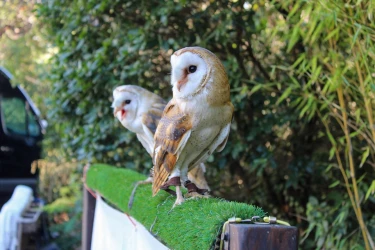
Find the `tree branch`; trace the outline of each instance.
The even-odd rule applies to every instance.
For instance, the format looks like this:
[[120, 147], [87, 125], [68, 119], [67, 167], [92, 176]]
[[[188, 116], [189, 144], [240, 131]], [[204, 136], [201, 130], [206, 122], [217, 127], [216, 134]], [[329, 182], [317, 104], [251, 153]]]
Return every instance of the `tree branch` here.
[[[232, 50], [231, 46], [227, 46], [233, 51], [236, 58], [242, 71], [245, 73], [247, 78], [250, 79], [250, 77], [247, 72], [241, 55], [240, 54], [240, 48], [244, 45], [249, 56], [252, 62], [256, 68], [260, 71], [264, 78], [268, 81], [271, 79], [268, 73], [259, 61], [255, 56], [251, 44], [251, 37], [250, 35], [248, 39], [249, 43], [248, 45], [244, 43], [243, 37], [243, 33], [244, 29], [239, 25], [238, 24], [243, 20], [239, 20], [235, 22], [237, 48]], [[241, 12], [243, 9], [243, 5], [241, 2], [240, 6]]]

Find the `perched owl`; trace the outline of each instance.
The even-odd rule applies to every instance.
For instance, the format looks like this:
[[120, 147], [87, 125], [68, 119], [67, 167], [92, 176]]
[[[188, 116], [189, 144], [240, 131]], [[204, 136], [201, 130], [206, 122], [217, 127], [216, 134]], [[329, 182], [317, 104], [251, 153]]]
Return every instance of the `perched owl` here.
[[121, 123], [125, 128], [136, 134], [138, 139], [149, 154], [152, 155], [154, 143], [154, 134], [155, 132], [163, 111], [167, 103], [159, 96], [143, 88], [133, 85], [122, 85], [114, 89], [113, 94], [113, 99], [112, 107], [114, 110], [114, 115]]
[[[136, 134], [138, 139], [149, 154], [152, 156], [154, 147], [154, 135], [163, 111], [167, 103], [159, 96], [141, 87], [133, 85], [123, 85], [116, 88], [113, 92], [113, 101], [112, 106], [114, 110], [114, 115], [121, 123], [127, 129]], [[193, 191], [197, 191], [203, 193], [209, 189], [208, 185], [204, 176], [205, 168], [205, 164], [201, 163], [196, 165], [197, 167], [193, 168], [189, 173], [189, 179], [198, 185], [198, 189]], [[144, 181], [137, 183], [133, 191], [129, 204], [129, 208], [131, 207], [134, 193], [138, 185], [152, 182], [152, 170], [150, 177]]]
[[173, 87], [173, 98], [165, 108], [154, 137], [155, 141], [153, 160], [154, 168], [153, 195], [157, 194], [160, 189], [166, 190], [171, 186], [176, 186], [177, 197], [175, 205], [181, 204], [184, 200], [181, 191], [181, 182], [185, 187], [193, 185], [187, 178], [187, 174], [191, 167], [200, 162], [204, 162], [213, 152], [223, 150], [228, 139], [234, 108], [230, 100], [230, 88], [225, 70], [221, 62], [212, 52], [200, 47], [188, 47], [176, 51], [171, 57], [171, 64], [172, 68], [171, 83]]

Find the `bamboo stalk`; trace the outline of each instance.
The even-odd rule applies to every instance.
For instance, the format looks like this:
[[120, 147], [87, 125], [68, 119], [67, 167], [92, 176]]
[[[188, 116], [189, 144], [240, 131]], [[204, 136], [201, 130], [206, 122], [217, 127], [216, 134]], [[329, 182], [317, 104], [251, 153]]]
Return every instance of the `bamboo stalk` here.
[[[360, 85], [360, 90], [363, 97], [367, 116], [370, 126], [369, 128], [371, 132], [372, 138], [375, 142], [375, 131], [373, 127], [374, 126], [372, 114], [372, 110], [369, 106], [369, 102], [365, 91], [364, 82], [360, 66], [357, 59], [355, 57], [355, 65]], [[370, 248], [369, 243], [374, 249], [374, 243], [368, 230], [366, 226], [363, 221], [362, 211], [360, 206], [360, 202], [357, 187], [356, 180], [357, 179], [353, 178], [353, 187], [358, 208], [359, 218], [357, 217], [361, 227], [362, 234], [367, 236], [367, 241], [365, 237], [364, 238], [366, 250]], [[342, 106], [341, 103], [345, 106], [345, 103], [343, 102], [343, 98], [341, 86], [340, 85], [341, 93], [341, 101], [339, 96], [340, 106]], [[358, 38], [355, 43], [361, 52], [361, 47]], [[349, 8], [348, 10], [351, 18], [353, 17], [353, 10]], [[353, 26], [355, 23], [353, 19], [350, 19], [350, 22]], [[342, 116], [347, 120], [346, 112]], [[351, 31], [349, 28], [348, 32], [351, 37], [352, 35]], [[356, 54], [354, 51], [353, 54], [356, 57]], [[362, 19], [363, 21], [363, 16]], [[350, 141], [350, 136], [349, 139]], [[354, 171], [354, 166], [353, 169]]]
[[[338, 164], [340, 171], [344, 179], [347, 192], [350, 198], [351, 203], [354, 209], [356, 206], [356, 205], [354, 197], [351, 189], [350, 188], [350, 184], [347, 176], [338, 150], [336, 145], [332, 144], [332, 145], [335, 149], [335, 154]], [[323, 124], [324, 125], [327, 132], [328, 133], [332, 134], [327, 123], [322, 117], [319, 111], [318, 113], [319, 115]], [[354, 211], [357, 217], [358, 217], [356, 208]]]
[[373, 120], [372, 109], [370, 106], [370, 102], [367, 97], [365, 90], [364, 82], [363, 77], [361, 73], [360, 67], [358, 62], [356, 59], [355, 64], [356, 68], [359, 79], [360, 87], [361, 92], [364, 100], [366, 111], [367, 116], [369, 123], [370, 128], [369, 128], [371, 132], [373, 141], [375, 142], [375, 131], [374, 127], [375, 125]]
[[[336, 90], [339, 101], [339, 104], [342, 112], [343, 122], [344, 128], [343, 128], [346, 140], [346, 152], [349, 162], [349, 169], [351, 177], [353, 189], [355, 203], [352, 204], [355, 211], [358, 222], [360, 226], [364, 241], [366, 250], [370, 250], [369, 242], [372, 241], [371, 237], [367, 234], [368, 230], [363, 220], [362, 210], [361, 209], [357, 181], [355, 174], [354, 159], [353, 161], [352, 146], [348, 124], [348, 116], [346, 110], [342, 85], [340, 85]], [[329, 43], [330, 49], [336, 51], [336, 42], [330, 38]], [[353, 15], [352, 10], [349, 10], [351, 16]], [[332, 72], [335, 70], [332, 67], [330, 70]], [[349, 34], [351, 33], [349, 29]]]
[[352, 148], [351, 141], [349, 133], [349, 129], [347, 123], [348, 118], [345, 109], [346, 111], [343, 92], [341, 84], [337, 89], [337, 93], [339, 101], [339, 103], [343, 112], [342, 112], [344, 127], [344, 131], [347, 144], [346, 146], [346, 150], [349, 161], [350, 174], [351, 176], [354, 196], [355, 200], [355, 204], [354, 209], [357, 210], [357, 219], [360, 225], [362, 234], [364, 239], [366, 250], [370, 250], [369, 241], [368, 237], [369, 238], [370, 238], [367, 234], [367, 228], [363, 220], [362, 212], [361, 208], [357, 182], [355, 174], [354, 162], [352, 152]]
[[[348, 126], [355, 130], [359, 131], [359, 134], [362, 135], [369, 145], [374, 149], [375, 149], [375, 145], [374, 143], [369, 136], [369, 135], [364, 132], [359, 129], [361, 128], [359, 128], [349, 121], [348, 124]], [[336, 113], [334, 114], [331, 110], [331, 114], [328, 114], [331, 116], [335, 118], [340, 125], [340, 127], [342, 123], [341, 122], [343, 118], [340, 114]]]

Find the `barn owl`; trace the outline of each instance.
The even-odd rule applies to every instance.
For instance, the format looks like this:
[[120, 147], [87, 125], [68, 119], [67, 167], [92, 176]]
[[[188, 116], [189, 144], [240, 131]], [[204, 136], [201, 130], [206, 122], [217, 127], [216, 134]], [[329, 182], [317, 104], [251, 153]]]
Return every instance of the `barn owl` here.
[[[122, 85], [114, 89], [113, 94], [113, 100], [112, 107], [114, 110], [114, 116], [120, 121], [122, 125], [130, 131], [137, 134], [136, 135], [138, 139], [149, 154], [152, 156], [154, 147], [154, 135], [163, 111], [167, 103], [159, 96], [141, 87], [133, 85]], [[200, 163], [188, 173], [189, 180], [197, 184], [197, 190], [190, 190], [193, 192], [198, 191], [202, 194], [209, 189], [208, 185], [204, 176], [205, 168], [204, 163]], [[136, 189], [139, 184], [146, 184], [152, 182], [152, 173], [149, 178], [136, 184], [129, 200], [129, 208], [131, 208], [134, 194]]]
[[160, 189], [167, 190], [171, 186], [176, 186], [177, 197], [174, 206], [181, 204], [184, 200], [181, 190], [181, 182], [185, 187], [194, 184], [187, 179], [187, 173], [197, 162], [203, 162], [215, 151], [220, 152], [225, 146], [228, 139], [234, 108], [230, 100], [230, 88], [224, 67], [220, 61], [212, 52], [200, 47], [188, 47], [176, 51], [171, 57], [171, 64], [172, 68], [171, 81], [173, 92], [173, 98], [164, 109], [162, 117], [156, 130], [154, 138], [155, 142], [153, 159], [154, 167], [153, 196], [157, 194]]

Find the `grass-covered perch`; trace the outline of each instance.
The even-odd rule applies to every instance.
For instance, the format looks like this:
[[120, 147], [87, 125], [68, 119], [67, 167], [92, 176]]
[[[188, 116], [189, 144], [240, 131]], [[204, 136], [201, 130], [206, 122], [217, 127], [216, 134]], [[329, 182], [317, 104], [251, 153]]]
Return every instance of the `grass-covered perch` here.
[[105, 199], [122, 211], [128, 213], [141, 223], [148, 229], [154, 224], [152, 231], [157, 237], [171, 249], [209, 249], [214, 242], [224, 222], [232, 217], [249, 218], [253, 216], [265, 216], [263, 210], [257, 207], [243, 203], [231, 202], [216, 198], [187, 200], [181, 205], [171, 209], [176, 198], [163, 191], [158, 193], [156, 197], [152, 197], [150, 185], [142, 185], [138, 187], [132, 209], [129, 211], [127, 206], [129, 198], [135, 182], [140, 180], [144, 180], [145, 176], [131, 170], [118, 168], [102, 164], [97, 164], [90, 167], [86, 177], [86, 184], [92, 189], [99, 192]]

